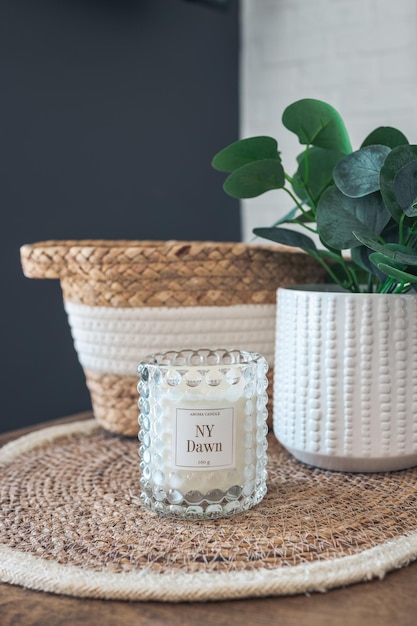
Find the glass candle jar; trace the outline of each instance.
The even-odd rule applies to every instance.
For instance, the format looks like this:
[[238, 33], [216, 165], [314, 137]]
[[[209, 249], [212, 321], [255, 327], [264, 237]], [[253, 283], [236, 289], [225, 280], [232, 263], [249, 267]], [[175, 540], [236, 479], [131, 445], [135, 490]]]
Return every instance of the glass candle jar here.
[[138, 366], [139, 379], [139, 441], [141, 498], [145, 506], [159, 514], [196, 519], [225, 517], [246, 510], [259, 503], [266, 493], [267, 431], [267, 362], [260, 354], [243, 351], [219, 349], [213, 350], [201, 349], [155, 354], [144, 359]]

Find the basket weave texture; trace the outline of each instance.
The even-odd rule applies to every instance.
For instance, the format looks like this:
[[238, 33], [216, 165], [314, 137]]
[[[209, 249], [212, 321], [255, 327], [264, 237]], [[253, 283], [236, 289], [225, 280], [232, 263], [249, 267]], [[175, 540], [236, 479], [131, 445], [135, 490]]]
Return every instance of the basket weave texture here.
[[142, 507], [139, 497], [138, 442], [105, 432], [92, 420], [44, 429], [6, 445], [0, 453], [0, 580], [37, 589], [83, 597], [97, 597], [113, 599], [187, 601], [301, 593], [326, 589], [382, 576], [389, 570], [405, 565], [417, 557], [417, 469], [381, 474], [355, 474], [328, 472], [307, 467], [289, 456], [273, 436], [269, 434], [268, 493], [261, 503], [245, 513], [227, 519], [197, 521], [160, 518]]
[[157, 241], [57, 241], [43, 242], [22, 246], [21, 251], [22, 264], [25, 275], [31, 278], [61, 278], [65, 300], [93, 306], [116, 306], [123, 307], [166, 306], [170, 307], [208, 305], [229, 306], [238, 304], [261, 303], [275, 304], [277, 287], [287, 284], [315, 283], [323, 279], [323, 272], [319, 265], [304, 254], [268, 246], [259, 246], [242, 243]]
[[[206, 308], [213, 312], [213, 320], [217, 310], [234, 307], [275, 307], [277, 288], [285, 285], [323, 282], [323, 269], [307, 255], [283, 248], [242, 243], [170, 241], [82, 241], [48, 241], [22, 246], [21, 253], [23, 272], [29, 278], [60, 278], [65, 303], [100, 312], [100, 308], [160, 311]], [[90, 361], [83, 365], [96, 417], [102, 425], [111, 431], [134, 436], [137, 431], [137, 378], [134, 371], [120, 373], [100, 365], [91, 366]], [[162, 335], [157, 350], [210, 347], [251, 349], [249, 333], [248, 344], [238, 346], [224, 334], [224, 345], [200, 345], [197, 335], [193, 336], [194, 345], [175, 345]], [[235, 331], [239, 330], [242, 314], [235, 322]], [[258, 332], [262, 322], [253, 324], [253, 332]], [[138, 350], [138, 362], [144, 355]], [[273, 335], [269, 349], [273, 352]]]

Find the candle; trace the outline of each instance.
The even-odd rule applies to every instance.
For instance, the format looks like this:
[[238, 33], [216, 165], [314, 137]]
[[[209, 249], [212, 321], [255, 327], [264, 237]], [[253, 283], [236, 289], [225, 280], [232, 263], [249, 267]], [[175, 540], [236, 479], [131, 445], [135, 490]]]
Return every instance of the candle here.
[[260, 354], [242, 351], [219, 349], [215, 350], [201, 349], [151, 355], [139, 363], [139, 442], [142, 500], [146, 506], [157, 513], [194, 519], [222, 517], [246, 510], [258, 503], [266, 494], [267, 404], [267, 362]]

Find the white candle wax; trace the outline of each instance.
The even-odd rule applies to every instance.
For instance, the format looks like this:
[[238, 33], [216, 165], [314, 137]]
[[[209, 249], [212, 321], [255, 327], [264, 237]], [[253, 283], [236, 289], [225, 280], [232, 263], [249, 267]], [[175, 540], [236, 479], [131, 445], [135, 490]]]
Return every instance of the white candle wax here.
[[203, 493], [215, 489], [226, 490], [235, 485], [241, 486], [249, 480], [254, 478], [256, 457], [256, 421], [246, 415], [245, 410], [253, 412], [253, 405], [256, 401], [256, 396], [247, 399], [244, 394], [246, 383], [241, 379], [233, 388], [224, 380], [216, 388], [203, 381], [198, 385], [198, 391], [191, 389], [184, 380], [174, 388], [165, 383], [161, 387], [162, 398], [161, 405], [163, 413], [161, 423], [157, 426], [151, 449], [153, 473], [163, 465], [163, 480], [160, 473], [156, 473], [156, 478], [166, 490], [175, 489], [187, 492], [193, 490]]

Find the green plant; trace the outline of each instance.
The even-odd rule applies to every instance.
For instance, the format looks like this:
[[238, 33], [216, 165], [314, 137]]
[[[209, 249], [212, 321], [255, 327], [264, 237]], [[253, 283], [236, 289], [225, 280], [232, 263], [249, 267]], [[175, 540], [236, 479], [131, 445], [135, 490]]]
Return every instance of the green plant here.
[[[295, 207], [271, 227], [254, 229], [254, 234], [278, 243], [300, 248], [313, 257], [324, 266], [331, 281], [352, 292], [404, 293], [417, 287], [417, 145], [410, 145], [403, 133], [393, 127], [379, 127], [367, 136], [359, 150], [353, 151], [347, 130], [339, 113], [327, 103], [312, 99], [302, 99], [285, 108], [282, 118], [284, 127], [296, 134], [299, 142], [306, 147], [297, 158], [297, 171], [291, 177], [285, 172], [276, 140], [267, 136], [252, 137], [238, 141], [224, 148], [213, 159], [213, 167], [229, 174], [224, 183], [224, 191], [236, 198], [252, 198], [271, 190], [281, 189], [294, 200]], [[309, 233], [317, 234], [321, 244], [317, 245]], [[282, 224], [296, 225], [302, 229], [283, 228]]]

